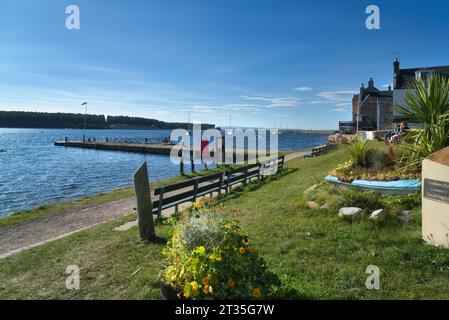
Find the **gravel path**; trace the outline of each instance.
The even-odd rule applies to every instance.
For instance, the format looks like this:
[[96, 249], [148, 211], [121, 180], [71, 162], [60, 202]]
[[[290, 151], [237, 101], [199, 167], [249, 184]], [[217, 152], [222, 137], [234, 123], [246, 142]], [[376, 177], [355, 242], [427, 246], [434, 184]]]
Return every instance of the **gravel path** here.
[[[136, 205], [136, 199], [133, 197], [125, 199], [86, 207], [81, 209], [68, 210], [62, 213], [42, 217], [35, 220], [8, 227], [0, 227], [0, 259], [39, 245], [61, 238], [97, 225], [129, 214], [133, 212]], [[285, 156], [285, 161], [290, 161], [297, 158], [302, 157], [311, 151], [304, 151], [290, 154]]]

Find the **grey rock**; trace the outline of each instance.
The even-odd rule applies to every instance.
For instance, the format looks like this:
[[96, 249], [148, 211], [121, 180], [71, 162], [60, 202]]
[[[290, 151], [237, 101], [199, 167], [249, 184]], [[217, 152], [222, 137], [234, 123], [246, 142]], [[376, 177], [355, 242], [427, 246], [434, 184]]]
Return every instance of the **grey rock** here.
[[304, 191], [304, 195], [308, 195], [309, 194], [316, 190], [316, 189], [318, 186], [319, 185], [314, 185], [310, 187]]
[[384, 216], [385, 214], [385, 213], [384, 209], [381, 209], [374, 211], [370, 214], [369, 218], [372, 219], [378, 219]]
[[319, 208], [322, 209], [329, 209], [330, 207], [331, 206], [327, 203], [323, 205]]
[[339, 210], [339, 216], [342, 218], [356, 218], [360, 216], [362, 212], [362, 209], [354, 207], [344, 207]]
[[398, 219], [403, 222], [406, 223], [408, 223], [410, 221], [411, 217], [411, 211], [407, 210], [405, 210], [400, 214], [398, 215]]
[[307, 201], [307, 206], [312, 209], [318, 209], [320, 207], [319, 204], [314, 201], [309, 201], [308, 203]]

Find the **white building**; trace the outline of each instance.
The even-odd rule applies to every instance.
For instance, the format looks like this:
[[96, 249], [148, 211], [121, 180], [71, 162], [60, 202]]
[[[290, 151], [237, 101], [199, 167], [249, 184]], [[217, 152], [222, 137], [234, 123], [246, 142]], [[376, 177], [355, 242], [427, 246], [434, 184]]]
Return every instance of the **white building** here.
[[[399, 104], [405, 106], [407, 106], [404, 100], [405, 92], [410, 86], [413, 82], [413, 80], [421, 80], [425, 81], [433, 74], [441, 74], [449, 77], [449, 66], [424, 67], [401, 69], [399, 60], [397, 59], [393, 62], [394, 68], [393, 95], [393, 105]], [[401, 116], [395, 112], [395, 117]]]

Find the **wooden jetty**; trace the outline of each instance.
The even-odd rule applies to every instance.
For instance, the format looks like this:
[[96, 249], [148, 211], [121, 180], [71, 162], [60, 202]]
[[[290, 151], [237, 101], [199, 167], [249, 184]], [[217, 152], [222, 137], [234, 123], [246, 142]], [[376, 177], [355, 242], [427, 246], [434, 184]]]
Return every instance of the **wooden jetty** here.
[[174, 145], [172, 144], [139, 144], [127, 143], [105, 142], [94, 142], [72, 141], [57, 141], [53, 143], [56, 146], [72, 147], [81, 148], [103, 150], [118, 151], [149, 154], [169, 155]]
[[[163, 155], [170, 156], [172, 148], [176, 145], [172, 144], [145, 144], [125, 143], [109, 142], [79, 141], [70, 141], [58, 141], [54, 142], [55, 146], [71, 147], [101, 150], [117, 151], [137, 153]], [[257, 156], [257, 152], [253, 151], [234, 149], [233, 155], [234, 159], [234, 163], [237, 155], [243, 155], [244, 161], [248, 161], [248, 155], [251, 154], [255, 157]], [[193, 149], [185, 147], [183, 150], [185, 152], [191, 152]], [[224, 154], [223, 156], [223, 162], [224, 160]]]

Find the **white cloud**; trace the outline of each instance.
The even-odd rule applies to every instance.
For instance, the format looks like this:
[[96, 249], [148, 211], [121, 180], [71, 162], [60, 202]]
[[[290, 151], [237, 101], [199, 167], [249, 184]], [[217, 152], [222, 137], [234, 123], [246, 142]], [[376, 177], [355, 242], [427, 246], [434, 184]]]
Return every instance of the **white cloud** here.
[[339, 103], [335, 106], [339, 107], [343, 107], [352, 106], [352, 103], [348, 103], [350, 102], [346, 103]]
[[298, 107], [299, 103], [298, 99], [289, 97], [277, 98], [269, 98], [256, 96], [254, 97], [243, 95], [240, 97], [246, 100], [251, 100], [258, 101], [262, 102], [264, 107], [269, 108], [287, 108]]
[[192, 112], [203, 113], [213, 113], [217, 114], [218, 112], [231, 111], [241, 111], [260, 112], [260, 110], [256, 104], [225, 104], [227, 105], [219, 106], [198, 105], [194, 105], [190, 107], [181, 109], [181, 111], [188, 112], [188, 111]]
[[350, 101], [355, 93], [354, 91], [323, 91], [316, 95], [328, 100], [338, 102], [345, 102]]
[[318, 100], [313, 100], [309, 102], [306, 103], [310, 104], [314, 104], [313, 105], [317, 104], [321, 104], [326, 103], [326, 101]]
[[259, 111], [258, 106], [259, 108], [259, 105], [253, 104], [227, 104], [222, 107], [226, 109], [237, 110], [255, 111]]
[[338, 107], [331, 110], [333, 112], [343, 112], [347, 111], [346, 109], [341, 107]]
[[305, 92], [312, 91], [313, 89], [309, 87], [304, 86], [302, 87], [298, 87], [293, 89], [294, 91]]

